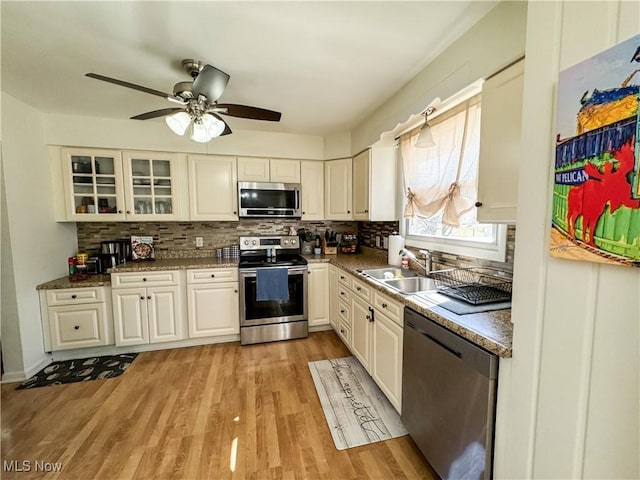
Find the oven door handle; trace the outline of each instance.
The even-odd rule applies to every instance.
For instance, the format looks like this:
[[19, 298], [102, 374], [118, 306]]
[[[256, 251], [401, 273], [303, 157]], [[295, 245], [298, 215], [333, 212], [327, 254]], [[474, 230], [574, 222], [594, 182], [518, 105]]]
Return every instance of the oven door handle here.
[[308, 271], [308, 267], [286, 267], [271, 266], [267, 267], [264, 267], [248, 269], [240, 269], [239, 273], [241, 277], [255, 277], [257, 270], [276, 268], [286, 268], [289, 275], [294, 274], [303, 274]]

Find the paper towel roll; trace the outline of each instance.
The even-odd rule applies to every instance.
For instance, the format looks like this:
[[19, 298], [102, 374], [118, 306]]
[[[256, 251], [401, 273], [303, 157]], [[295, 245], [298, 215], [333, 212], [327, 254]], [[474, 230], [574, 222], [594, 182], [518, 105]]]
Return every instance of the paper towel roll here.
[[399, 235], [389, 235], [388, 262], [390, 265], [401, 266], [402, 259], [402, 255], [399, 254], [399, 252], [405, 245], [405, 241], [403, 237]]

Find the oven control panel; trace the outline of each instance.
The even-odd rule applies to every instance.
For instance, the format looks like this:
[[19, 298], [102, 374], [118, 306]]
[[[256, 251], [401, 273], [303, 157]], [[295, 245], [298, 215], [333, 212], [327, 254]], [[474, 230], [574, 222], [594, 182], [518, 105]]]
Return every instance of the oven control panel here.
[[294, 235], [295, 236], [266, 236], [244, 237], [240, 237], [240, 250], [257, 250], [280, 249], [299, 249], [299, 237]]

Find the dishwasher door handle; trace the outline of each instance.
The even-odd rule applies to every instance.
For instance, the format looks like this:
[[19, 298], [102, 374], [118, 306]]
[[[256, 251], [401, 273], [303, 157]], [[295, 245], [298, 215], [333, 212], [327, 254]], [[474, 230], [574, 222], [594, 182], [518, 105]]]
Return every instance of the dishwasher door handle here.
[[427, 333], [423, 332], [419, 332], [423, 335], [445, 350], [459, 358], [462, 359], [462, 353], [457, 351], [446, 345], [437, 339]]

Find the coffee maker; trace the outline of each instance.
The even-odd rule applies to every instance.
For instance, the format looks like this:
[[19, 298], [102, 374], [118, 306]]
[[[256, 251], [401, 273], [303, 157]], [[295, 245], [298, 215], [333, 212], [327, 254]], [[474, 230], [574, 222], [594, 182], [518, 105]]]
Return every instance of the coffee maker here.
[[101, 242], [100, 251], [100, 256], [105, 269], [111, 268], [131, 260], [131, 245], [129, 239], [123, 239], [119, 240], [110, 240]]

